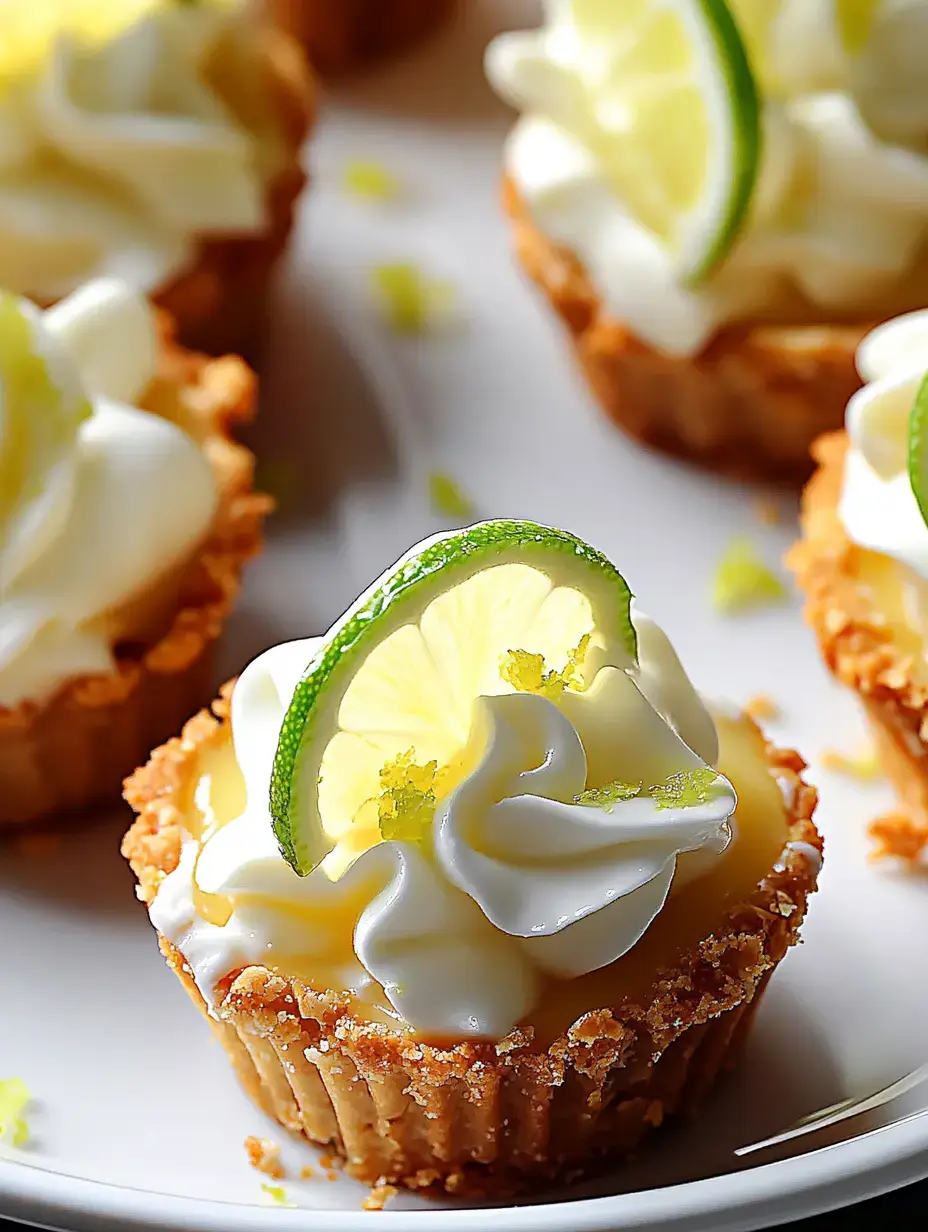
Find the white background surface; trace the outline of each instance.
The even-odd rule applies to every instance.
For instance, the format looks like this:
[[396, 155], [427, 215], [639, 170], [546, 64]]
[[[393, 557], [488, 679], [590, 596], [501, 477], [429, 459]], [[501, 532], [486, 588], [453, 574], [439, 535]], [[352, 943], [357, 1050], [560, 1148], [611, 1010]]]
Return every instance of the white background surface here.
[[[755, 494], [638, 449], [600, 417], [573, 368], [559, 328], [513, 268], [499, 202], [500, 145], [510, 118], [481, 82], [480, 51], [494, 30], [533, 19], [534, 4], [475, 2], [466, 22], [412, 59], [331, 100], [312, 150], [315, 178], [279, 289], [268, 350], [261, 420], [251, 439], [274, 471], [280, 458], [299, 461], [304, 478], [271, 527], [268, 552], [253, 568], [223, 654], [230, 673], [270, 643], [321, 631], [386, 564], [443, 523], [430, 511], [424, 480], [433, 469], [454, 474], [481, 516], [529, 517], [565, 526], [613, 557], [648, 611], [666, 627], [700, 688], [738, 701], [769, 692], [784, 709], [771, 734], [802, 751], [823, 794], [818, 820], [827, 840], [826, 865], [801, 948], [790, 955], [772, 986], [742, 1064], [695, 1127], [669, 1131], [641, 1160], [557, 1207], [464, 1214], [407, 1196], [394, 1203], [414, 1232], [438, 1228], [616, 1228], [652, 1221], [655, 1226], [741, 1227], [793, 1216], [928, 1173], [912, 1152], [928, 1148], [928, 1119], [797, 1161], [738, 1174], [732, 1148], [782, 1129], [804, 1113], [884, 1085], [924, 1061], [928, 998], [923, 941], [928, 915], [928, 883], [867, 863], [866, 822], [890, 803], [887, 792], [821, 771], [814, 763], [824, 748], [852, 749], [863, 733], [853, 702], [828, 681], [797, 602], [733, 621], [716, 616], [707, 597], [714, 566], [732, 534], [750, 534], [773, 566], [795, 536], [794, 506], [786, 499], [782, 526], [765, 528], [754, 513]], [[239, 1094], [224, 1059], [162, 962], [117, 846], [128, 817], [122, 813], [66, 837], [50, 862], [0, 848], [0, 1075], [21, 1075], [36, 1094], [32, 1146], [0, 1165], [0, 1212], [90, 1227], [107, 1212], [135, 1226], [355, 1228], [392, 1218], [358, 1213], [364, 1190], [345, 1179], [287, 1183], [290, 1197], [318, 1215], [269, 1209], [241, 1145], [247, 1134], [284, 1137]], [[368, 294], [371, 265], [409, 259], [456, 286], [455, 320], [427, 339], [398, 339], [382, 326]], [[378, 158], [407, 186], [402, 202], [370, 205], [344, 196], [341, 169], [352, 158]], [[295, 1140], [284, 1147], [289, 1164], [316, 1163], [312, 1150]], [[164, 1201], [156, 1195], [258, 1205], [227, 1208]], [[128, 1195], [70, 1182], [63, 1176], [153, 1192]], [[718, 1177], [705, 1186], [637, 1193], [704, 1177]], [[592, 1194], [622, 1195], [605, 1202], [578, 1201]]]

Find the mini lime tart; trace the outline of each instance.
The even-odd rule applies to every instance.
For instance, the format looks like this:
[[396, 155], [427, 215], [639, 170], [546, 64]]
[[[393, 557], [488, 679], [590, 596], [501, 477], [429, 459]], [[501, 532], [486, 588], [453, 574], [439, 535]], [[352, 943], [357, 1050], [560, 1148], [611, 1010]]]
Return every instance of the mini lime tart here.
[[253, 457], [228, 435], [234, 422], [251, 417], [254, 401], [254, 375], [237, 357], [212, 360], [180, 348], [142, 293], [117, 280], [91, 282], [45, 312], [12, 293], [0, 292], [0, 829], [47, 821], [118, 800], [123, 779], [211, 693], [214, 645], [236, 595], [243, 563], [258, 549], [267, 499], [252, 492]]
[[314, 112], [313, 86], [300, 48], [244, 0], [26, 0], [3, 0], [0, 51], [0, 286], [48, 306], [96, 277], [118, 277], [144, 289], [174, 316], [181, 343], [212, 354], [248, 352], [257, 342], [270, 271], [287, 244], [297, 201], [305, 182], [299, 155]]
[[140, 815], [123, 843], [168, 962], [215, 1031], [247, 1092], [279, 1123], [343, 1155], [349, 1171], [364, 1182], [506, 1193], [537, 1182], [566, 1182], [628, 1154], [667, 1116], [695, 1109], [720, 1072], [733, 1063], [772, 971], [795, 942], [821, 867], [822, 844], [812, 819], [816, 799], [797, 753], [773, 749], [746, 715], [706, 708], [661, 629], [635, 607], [624, 579], [602, 554], [569, 534], [528, 522], [496, 520], [426, 540], [391, 567], [323, 637], [269, 649], [126, 783], [126, 798]]
[[802, 537], [788, 558], [807, 597], [806, 614], [831, 672], [859, 696], [874, 734], [879, 760], [899, 795], [904, 812], [873, 827], [881, 852], [917, 861], [928, 843], [928, 446], [928, 311], [912, 312], [877, 328], [861, 343], [857, 362], [865, 384], [847, 407], [846, 430], [823, 437], [814, 447], [818, 469], [803, 495]]
[[447, 21], [457, 6], [457, 0], [337, 0], [263, 0], [280, 26], [299, 41], [308, 53], [311, 63], [325, 76], [338, 76], [366, 69], [412, 48]]
[[650, 445], [738, 476], [797, 483], [812, 471], [808, 448], [818, 435], [840, 427], [846, 402], [859, 386], [853, 352], [870, 327], [928, 301], [928, 82], [918, 52], [928, 38], [928, 0], [634, 0], [612, 5], [592, 0], [545, 0], [542, 29], [499, 36], [487, 51], [487, 74], [499, 94], [521, 112], [505, 151], [506, 194], [518, 259], [566, 325], [593, 393], [611, 418], [629, 434]]

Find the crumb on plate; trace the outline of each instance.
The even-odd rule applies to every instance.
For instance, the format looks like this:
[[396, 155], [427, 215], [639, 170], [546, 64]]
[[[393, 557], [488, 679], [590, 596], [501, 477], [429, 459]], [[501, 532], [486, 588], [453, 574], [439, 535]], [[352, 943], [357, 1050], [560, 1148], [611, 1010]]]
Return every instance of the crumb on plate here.
[[274, 1180], [282, 1180], [286, 1174], [281, 1162], [280, 1156], [281, 1152], [280, 1146], [269, 1139], [250, 1136], [244, 1140], [244, 1146], [249, 1163], [253, 1168]]
[[919, 860], [928, 844], [928, 827], [915, 821], [907, 815], [899, 812], [891, 812], [875, 819], [868, 828], [868, 835], [878, 843], [870, 858], [877, 860], [888, 858], [895, 858], [911, 863]]
[[775, 526], [780, 524], [783, 519], [782, 505], [772, 496], [760, 496], [753, 501], [753, 510], [756, 517], [761, 524], [767, 526]]
[[397, 1186], [381, 1182], [372, 1188], [362, 1203], [362, 1209], [366, 1211], [383, 1211], [386, 1205], [398, 1192]]
[[748, 716], [757, 722], [772, 721], [782, 718], [781, 708], [774, 698], [767, 694], [756, 694], [746, 702], [744, 709]]

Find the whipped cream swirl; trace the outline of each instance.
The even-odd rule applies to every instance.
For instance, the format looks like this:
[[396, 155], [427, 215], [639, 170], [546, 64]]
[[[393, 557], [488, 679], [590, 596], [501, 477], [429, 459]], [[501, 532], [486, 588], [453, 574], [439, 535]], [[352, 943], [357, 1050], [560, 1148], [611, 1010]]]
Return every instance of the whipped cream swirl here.
[[877, 328], [864, 339], [858, 351], [857, 362], [861, 376], [867, 383], [850, 400], [845, 421], [850, 446], [846, 458], [839, 514], [850, 538], [861, 546], [897, 559], [928, 582], [928, 530], [913, 494], [908, 469], [909, 417], [920, 385], [928, 369], [928, 309], [904, 315]]
[[[736, 795], [726, 778], [717, 774], [702, 803], [663, 808], [647, 793], [602, 806], [577, 801], [588, 785], [624, 781], [647, 786], [715, 762], [718, 752], [715, 728], [662, 631], [638, 612], [640, 667], [600, 665], [585, 693], [566, 691], [557, 703], [536, 695], [516, 693], [477, 699], [470, 739], [476, 768], [438, 805], [429, 841], [381, 841], [345, 862], [338, 848], [307, 877], [298, 877], [279, 855], [268, 812], [269, 782], [278, 733], [291, 696], [318, 642], [296, 642], [269, 650], [247, 668], [233, 691], [231, 720], [235, 755], [244, 778], [247, 806], [239, 816], [208, 832], [203, 846], [189, 839], [180, 866], [162, 883], [151, 909], [152, 922], [182, 951], [207, 1002], [215, 1007], [217, 981], [251, 962], [312, 971], [316, 983], [358, 993], [380, 984], [398, 1019], [426, 1035], [500, 1039], [533, 1009], [545, 978], [569, 978], [600, 968], [625, 954], [644, 934], [674, 888], [710, 867], [730, 842]], [[195, 891], [228, 899], [232, 912], [222, 926], [198, 915]], [[209, 781], [202, 778], [200, 807], [209, 821]]]
[[[584, 16], [584, 6], [565, 0], [545, 0], [546, 25], [539, 31], [505, 34], [490, 44], [487, 74], [500, 95], [523, 113], [506, 144], [506, 169], [531, 217], [545, 234], [578, 255], [613, 316], [653, 346], [675, 355], [697, 354], [726, 323], [755, 319], [789, 323], [807, 320], [872, 319], [920, 306], [928, 295], [928, 122], [928, 81], [918, 54], [928, 33], [928, 0], [891, 0], [878, 6], [865, 46], [853, 56], [840, 45], [832, 0], [783, 0], [757, 38], [761, 51], [752, 67], [764, 93], [762, 162], [749, 217], [735, 248], [699, 288], [687, 288], [677, 279], [672, 256], [659, 238], [639, 223], [618, 196], [609, 156], [608, 116], [612, 61], [620, 63], [619, 30], [611, 43], [606, 19]], [[732, 5], [744, 28], [760, 19], [747, 2]]]
[[8, 295], [0, 296], [0, 707], [40, 700], [70, 678], [114, 669], [113, 643], [121, 637], [144, 636], [146, 590], [173, 568], [180, 565], [207, 531], [215, 509], [216, 491], [211, 469], [199, 446], [178, 426], [133, 406], [154, 377], [159, 344], [153, 313], [143, 295], [118, 282], [103, 280], [91, 283], [44, 314], [27, 301]]
[[251, 67], [241, 51], [252, 34], [243, 4], [217, 6], [213, 3], [161, 4], [108, 42], [94, 43], [62, 30], [54, 35], [38, 67], [0, 81], [0, 285], [38, 300], [57, 300], [91, 277], [116, 276], [146, 289], [157, 288], [191, 261], [199, 237], [258, 232], [265, 223], [263, 196], [267, 167], [260, 134], [250, 131], [233, 109], [229, 86], [248, 97], [244, 76]]

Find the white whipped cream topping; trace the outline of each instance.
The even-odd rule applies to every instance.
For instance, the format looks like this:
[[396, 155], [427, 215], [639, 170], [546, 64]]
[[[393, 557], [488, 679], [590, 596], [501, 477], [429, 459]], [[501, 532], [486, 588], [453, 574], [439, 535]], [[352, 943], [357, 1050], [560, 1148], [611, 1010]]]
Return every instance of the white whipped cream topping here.
[[209, 80], [209, 60], [243, 21], [244, 5], [163, 4], [110, 42], [94, 46], [62, 32], [55, 37], [39, 70], [0, 86], [0, 285], [39, 300], [55, 300], [94, 276], [116, 276], [147, 289], [155, 289], [181, 270], [192, 257], [197, 237], [260, 231], [265, 218], [258, 138], [244, 128]]
[[199, 446], [178, 426], [132, 406], [154, 377], [158, 343], [154, 316], [144, 297], [124, 284], [103, 280], [92, 283], [44, 314], [24, 300], [15, 309], [27, 326], [30, 344], [23, 357], [35, 373], [47, 372], [49, 395], [41, 399], [18, 385], [13, 368], [0, 356], [0, 618], [0, 706], [11, 707], [25, 700], [39, 700], [70, 677], [113, 670], [112, 639], [132, 633], [118, 609], [140, 596], [150, 584], [185, 558], [208, 528], [215, 509], [216, 491], [211, 469]]
[[544, 233], [573, 252], [585, 266], [612, 315], [652, 345], [677, 356], [697, 353], [725, 323], [756, 318], [785, 321], [883, 316], [920, 304], [928, 295], [928, 156], [925, 149], [928, 79], [918, 61], [928, 20], [927, 0], [891, 0], [881, 5], [864, 52], [852, 61], [836, 41], [832, 0], [784, 0], [765, 39], [774, 94], [764, 100], [762, 164], [749, 218], [737, 244], [708, 280], [694, 290], [679, 283], [668, 249], [626, 210], [610, 175], [608, 130], [598, 116], [609, 116], [610, 57], [617, 52], [604, 21], [584, 25], [569, 0], [545, 0], [546, 25], [539, 31], [501, 35], [488, 49], [487, 72], [498, 93], [523, 113], [506, 146], [506, 168], [531, 216]]
[[908, 474], [908, 423], [915, 397], [928, 368], [928, 310], [906, 314], [875, 329], [862, 342], [857, 355], [858, 369], [867, 384], [850, 399], [845, 420], [850, 446], [846, 457], [839, 514], [850, 538], [859, 545], [899, 560], [928, 581], [928, 529], [918, 508]]
[[[192, 839], [177, 870], [165, 879], [151, 908], [152, 922], [182, 951], [207, 1002], [214, 1005], [217, 980], [250, 963], [293, 963], [342, 988], [362, 994], [372, 980], [381, 985], [399, 1018], [421, 1032], [446, 1037], [501, 1038], [533, 1009], [544, 976], [570, 977], [603, 967], [629, 950], [646, 931], [674, 887], [705, 870], [728, 846], [736, 797], [729, 781], [718, 775], [708, 804], [661, 809], [646, 795], [603, 808], [573, 802], [589, 781], [659, 782], [674, 772], [712, 764], [719, 754], [715, 729], [663, 632], [636, 612], [641, 668], [627, 670], [601, 665], [586, 693], [565, 693], [558, 705], [536, 695], [515, 694], [479, 699], [471, 739], [481, 754], [476, 769], [437, 808], [431, 845], [383, 841], [364, 852], [336, 879], [328, 861], [302, 879], [280, 857], [268, 814], [269, 779], [280, 726], [292, 694], [318, 642], [297, 642], [270, 649], [246, 669], [233, 691], [231, 720], [235, 754], [245, 781], [247, 804], [241, 815], [209, 834], [200, 852]], [[194, 889], [228, 898], [234, 910], [223, 928], [207, 922], [196, 912]], [[208, 779], [202, 779], [200, 805], [209, 820]]]

